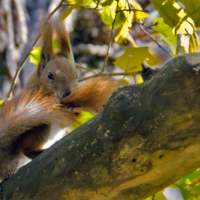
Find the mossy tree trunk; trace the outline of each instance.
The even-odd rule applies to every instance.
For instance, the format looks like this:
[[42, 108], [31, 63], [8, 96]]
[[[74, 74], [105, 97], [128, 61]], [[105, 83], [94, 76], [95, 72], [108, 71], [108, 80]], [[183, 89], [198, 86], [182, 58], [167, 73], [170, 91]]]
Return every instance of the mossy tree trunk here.
[[193, 171], [200, 166], [200, 72], [200, 54], [188, 54], [174, 59], [161, 69], [144, 83], [139, 85], [128, 86], [120, 88], [113, 93], [104, 110], [92, 119], [58, 142], [27, 165], [21, 168], [16, 174], [6, 181], [1, 184], [1, 199], [17, 200], [40, 199], [57, 200], [61, 199], [76, 200], [122, 200], [120, 199], [135, 200], [142, 199], [151, 195]]

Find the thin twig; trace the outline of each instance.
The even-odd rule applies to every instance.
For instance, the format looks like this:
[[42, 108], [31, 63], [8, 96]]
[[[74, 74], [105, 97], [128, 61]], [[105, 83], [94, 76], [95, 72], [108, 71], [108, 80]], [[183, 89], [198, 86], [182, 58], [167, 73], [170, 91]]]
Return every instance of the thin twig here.
[[[25, 62], [29, 56], [29, 55], [31, 51], [34, 47], [38, 41], [40, 37], [40, 33], [39, 35], [36, 39], [32, 46], [30, 51], [29, 51], [25, 57], [22, 62], [17, 69], [15, 74], [13, 80], [10, 90], [8, 94], [7, 100], [10, 100], [12, 97], [13, 92], [16, 84], [17, 78], [19, 75]], [[58, 5], [49, 15], [46, 21], [47, 22], [57, 10], [61, 7], [64, 0], [61, 0], [61, 1]]]
[[157, 41], [157, 40], [152, 37], [147, 31], [143, 29], [140, 23], [140, 21], [139, 23], [137, 19], [136, 21], [138, 24], [141, 30], [153, 40], [163, 51], [165, 51], [172, 59], [174, 56], [161, 46]]
[[145, 13], [150, 11], [146, 10], [142, 10], [138, 9], [122, 9], [117, 11], [118, 12], [127, 11], [131, 12], [132, 11], [145, 12]]
[[100, 3], [100, 1], [97, 1], [95, 8], [96, 9], [98, 9], [98, 7]]
[[[91, 10], [95, 10], [99, 11], [103, 9], [96, 7], [98, 6], [92, 7], [81, 6], [79, 7]], [[72, 6], [75, 4], [63, 3], [62, 2], [62, 6]]]
[[114, 32], [114, 26], [118, 12], [118, 6], [119, 0], [117, 0], [117, 4], [115, 14], [116, 12], [115, 17], [113, 21], [112, 26], [111, 33], [108, 45], [107, 53], [105, 58], [103, 67], [101, 71], [101, 73], [103, 73], [106, 65], [107, 63], [108, 58], [109, 54], [109, 52], [111, 45]]
[[[12, 96], [17, 80], [17, 78], [19, 75], [25, 62], [29, 56], [30, 52], [30, 50], [25, 57], [22, 62], [17, 69], [14, 77], [13, 80], [10, 90], [8, 94], [7, 100], [9, 100], [13, 97]], [[31, 48], [31, 50], [32, 50], [38, 41], [40, 37], [40, 35], [39, 35], [33, 44]]]
[[96, 74], [95, 72], [90, 69], [84, 67], [77, 63], [76, 62], [76, 67], [80, 68], [93, 73]]
[[137, 23], [138, 23], [145, 27], [149, 29], [153, 29], [153, 28], [157, 23], [157, 22], [152, 25], [148, 26], [142, 21], [137, 21]]
[[61, 1], [55, 9], [50, 13], [48, 18], [47, 19], [47, 23], [49, 20], [53, 15], [62, 5], [64, 1], [65, 0], [61, 0]]
[[129, 8], [130, 10], [132, 7], [128, 0], [126, 0]]
[[135, 73], [136, 72], [125, 73], [121, 72], [123, 73], [101, 73], [87, 77], [81, 79], [77, 81], [80, 82], [87, 80], [91, 78], [102, 76], [120, 76], [129, 75], [133, 75], [134, 77]]

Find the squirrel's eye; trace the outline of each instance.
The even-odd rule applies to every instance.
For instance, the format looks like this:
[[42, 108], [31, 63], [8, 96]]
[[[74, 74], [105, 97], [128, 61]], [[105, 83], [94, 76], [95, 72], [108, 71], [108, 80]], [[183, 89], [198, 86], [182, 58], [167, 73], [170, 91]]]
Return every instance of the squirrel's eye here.
[[53, 74], [49, 72], [48, 75], [49, 80], [50, 79], [54, 79], [54, 78]]

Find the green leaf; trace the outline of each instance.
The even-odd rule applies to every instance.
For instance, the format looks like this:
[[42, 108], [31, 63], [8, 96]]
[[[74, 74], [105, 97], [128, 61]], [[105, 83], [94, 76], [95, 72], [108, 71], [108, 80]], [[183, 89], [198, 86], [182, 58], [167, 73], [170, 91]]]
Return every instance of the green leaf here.
[[131, 84], [125, 79], [119, 79], [118, 82], [119, 82], [119, 86], [126, 86]]
[[139, 76], [138, 84], [139, 84], [143, 83], [143, 79], [141, 75], [139, 73], [138, 77]]
[[[135, 11], [134, 14], [135, 14], [135, 18], [139, 20], [143, 19], [149, 16], [147, 13], [140, 11]], [[141, 10], [143, 10], [140, 4], [135, 0], [129, 0], [130, 4], [132, 5], [134, 9]]]
[[153, 200], [153, 196], [151, 196], [145, 199], [146, 200]]
[[79, 125], [75, 124], [74, 123], [72, 129], [74, 130], [75, 129], [89, 120], [95, 116], [95, 115], [89, 112], [83, 111], [81, 111], [81, 117], [78, 119]]
[[190, 35], [189, 51], [189, 53], [193, 53], [198, 51], [199, 47], [199, 40], [198, 36], [196, 32], [195, 31], [193, 35]]
[[58, 52], [59, 50], [59, 45], [57, 41], [58, 40], [53, 39], [52, 42], [52, 48], [54, 52]]
[[[128, 19], [130, 16], [129, 11], [120, 11], [117, 13], [116, 20], [115, 17], [116, 13], [117, 3], [117, 1], [107, 1], [110, 3], [105, 3], [104, 1], [101, 5], [102, 7], [102, 11], [99, 12], [101, 16], [102, 20], [106, 25], [111, 26], [115, 18], [115, 20], [115, 21], [114, 28], [116, 29], [120, 26], [124, 24]], [[127, 1], [123, 0], [120, 0], [118, 3], [118, 10], [121, 10], [128, 9], [128, 6]]]
[[74, 9], [79, 10], [80, 7], [84, 0], [79, 0], [79, 1], [69, 8], [65, 10], [63, 14], [61, 15], [60, 20], [64, 20], [72, 11]]
[[3, 101], [4, 100], [0, 99], [0, 109], [1, 111]]
[[36, 47], [35, 49], [31, 50], [31, 51], [29, 55], [29, 62], [34, 64], [37, 65], [39, 64], [41, 52], [42, 48], [40, 47]]
[[175, 2], [175, 0], [150, 0], [154, 9], [158, 10], [159, 14], [164, 18], [165, 23], [169, 25], [171, 27], [174, 34], [179, 34], [177, 33], [186, 34], [193, 34], [194, 32], [194, 23], [192, 19], [188, 16], [187, 15], [178, 3]]
[[[96, 3], [93, 2], [93, 0], [84, 0], [83, 2], [82, 0], [81, 6], [89, 7], [93, 7], [96, 6]], [[79, 0], [68, 0], [69, 4], [75, 4], [79, 2]]]
[[181, 2], [185, 5], [185, 9], [184, 9], [187, 14], [194, 20], [196, 26], [199, 27], [200, 27], [200, 1], [198, 0], [180, 0], [180, 2]]
[[[135, 18], [139, 20], [141, 20], [147, 17], [148, 17], [150, 16], [146, 13], [142, 11], [135, 11]], [[140, 9], [142, 10], [143, 9], [139, 7], [135, 5], [132, 7], [135, 9], [141, 10]]]
[[126, 12], [126, 20], [122, 27], [118, 33], [115, 38], [115, 41], [119, 43], [122, 43], [127, 36], [130, 29], [132, 25], [133, 17], [133, 15], [134, 17], [133, 12]]
[[114, 26], [115, 30], [116, 29], [120, 26], [125, 22], [126, 22], [127, 19], [126, 12], [125, 12], [121, 11], [123, 12], [118, 12], [116, 18]]
[[146, 200], [167, 200], [163, 193], [164, 190], [162, 190], [153, 195], [145, 199]]
[[179, 189], [180, 191], [184, 200], [196, 200], [195, 195], [194, 197], [191, 193], [184, 189], [180, 188]]
[[174, 55], [176, 54], [176, 50], [178, 43], [178, 37], [177, 35], [173, 33], [172, 28], [164, 22], [163, 18], [159, 18], [155, 17], [153, 20], [154, 26], [154, 30], [160, 33], [162, 38], [163, 43], [168, 45], [169, 46], [171, 50]]
[[[182, 178], [174, 183], [175, 186], [178, 186], [178, 188], [182, 188], [181, 192], [183, 195], [187, 195], [189, 199], [191, 195], [195, 196], [199, 196], [200, 190], [200, 169], [197, 169], [197, 170], [190, 174]], [[195, 197], [191, 197], [191, 199], [195, 199], [193, 198]], [[188, 195], [185, 193], [189, 193]], [[185, 197], [184, 199], [186, 199]]]
[[111, 4], [111, 5], [106, 6], [102, 6], [102, 11], [100, 11], [101, 16], [102, 20], [106, 25], [111, 26], [115, 17], [116, 11], [117, 2], [115, 1], [114, 0]]
[[195, 31], [194, 34], [190, 35], [186, 35], [182, 34], [180, 38], [180, 43], [181, 49], [184, 54], [187, 53], [193, 53], [198, 51], [199, 47], [199, 39], [197, 34], [196, 33]]
[[200, 169], [198, 169], [188, 175], [175, 182], [175, 184], [181, 186], [183, 188], [186, 186], [192, 184], [195, 180], [196, 182], [196, 179], [200, 177]]
[[158, 192], [154, 195], [153, 196], [153, 200], [167, 200], [163, 193], [164, 190], [162, 190]]
[[156, 53], [153, 51], [154, 50], [149, 48], [148, 50], [151, 55], [151, 57], [145, 59], [148, 65], [153, 66], [157, 65], [159, 62], [159, 60]]
[[148, 59], [152, 58], [152, 56], [149, 52], [148, 47], [139, 47], [137, 48], [134, 47], [130, 48], [126, 48], [123, 55], [117, 58], [117, 60], [113, 63], [123, 69], [126, 72], [135, 72], [142, 71], [142, 69], [141, 65], [144, 61], [144, 60], [148, 58]]
[[114, 0], [106, 0], [100, 4], [105, 7], [106, 6], [108, 6], [112, 4]]

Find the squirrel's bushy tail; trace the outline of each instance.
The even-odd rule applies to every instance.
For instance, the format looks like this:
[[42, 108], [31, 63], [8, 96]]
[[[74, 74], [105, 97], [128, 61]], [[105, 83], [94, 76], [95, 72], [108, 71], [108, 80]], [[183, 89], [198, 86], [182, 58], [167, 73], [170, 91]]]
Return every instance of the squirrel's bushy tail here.
[[47, 96], [40, 91], [36, 92], [31, 92], [25, 93], [21, 96], [17, 97], [10, 101], [6, 101], [3, 109], [0, 114], [0, 182], [6, 178], [7, 178], [16, 172], [23, 162], [22, 160], [26, 158], [27, 155], [30, 158], [34, 158], [42, 152], [41, 145], [48, 139], [45, 130], [36, 129], [42, 126], [53, 124], [57, 124], [61, 126], [68, 126], [72, 124], [76, 119], [79, 115], [79, 113], [65, 108], [65, 107], [57, 103], [58, 101], [57, 99], [51, 96]]
[[57, 103], [57, 99], [51, 96], [47, 96], [40, 91], [36, 92], [32, 91], [34, 92], [29, 92], [16, 99], [10, 101], [6, 101], [4, 107], [0, 116], [0, 138], [5, 135], [10, 136], [14, 139], [33, 127], [36, 127], [42, 124], [50, 125], [51, 123], [60, 125], [61, 126], [68, 126], [72, 124], [76, 119], [79, 114], [78, 112], [73, 112]]
[[96, 78], [93, 78], [88, 81], [81, 87], [68, 96], [64, 98], [61, 102], [61, 103], [66, 105], [67, 107], [71, 107], [75, 110], [82, 110], [99, 112], [103, 110], [103, 107], [106, 103], [109, 97], [113, 91], [115, 89], [119, 86], [119, 82], [115, 80], [108, 77], [100, 77]]

